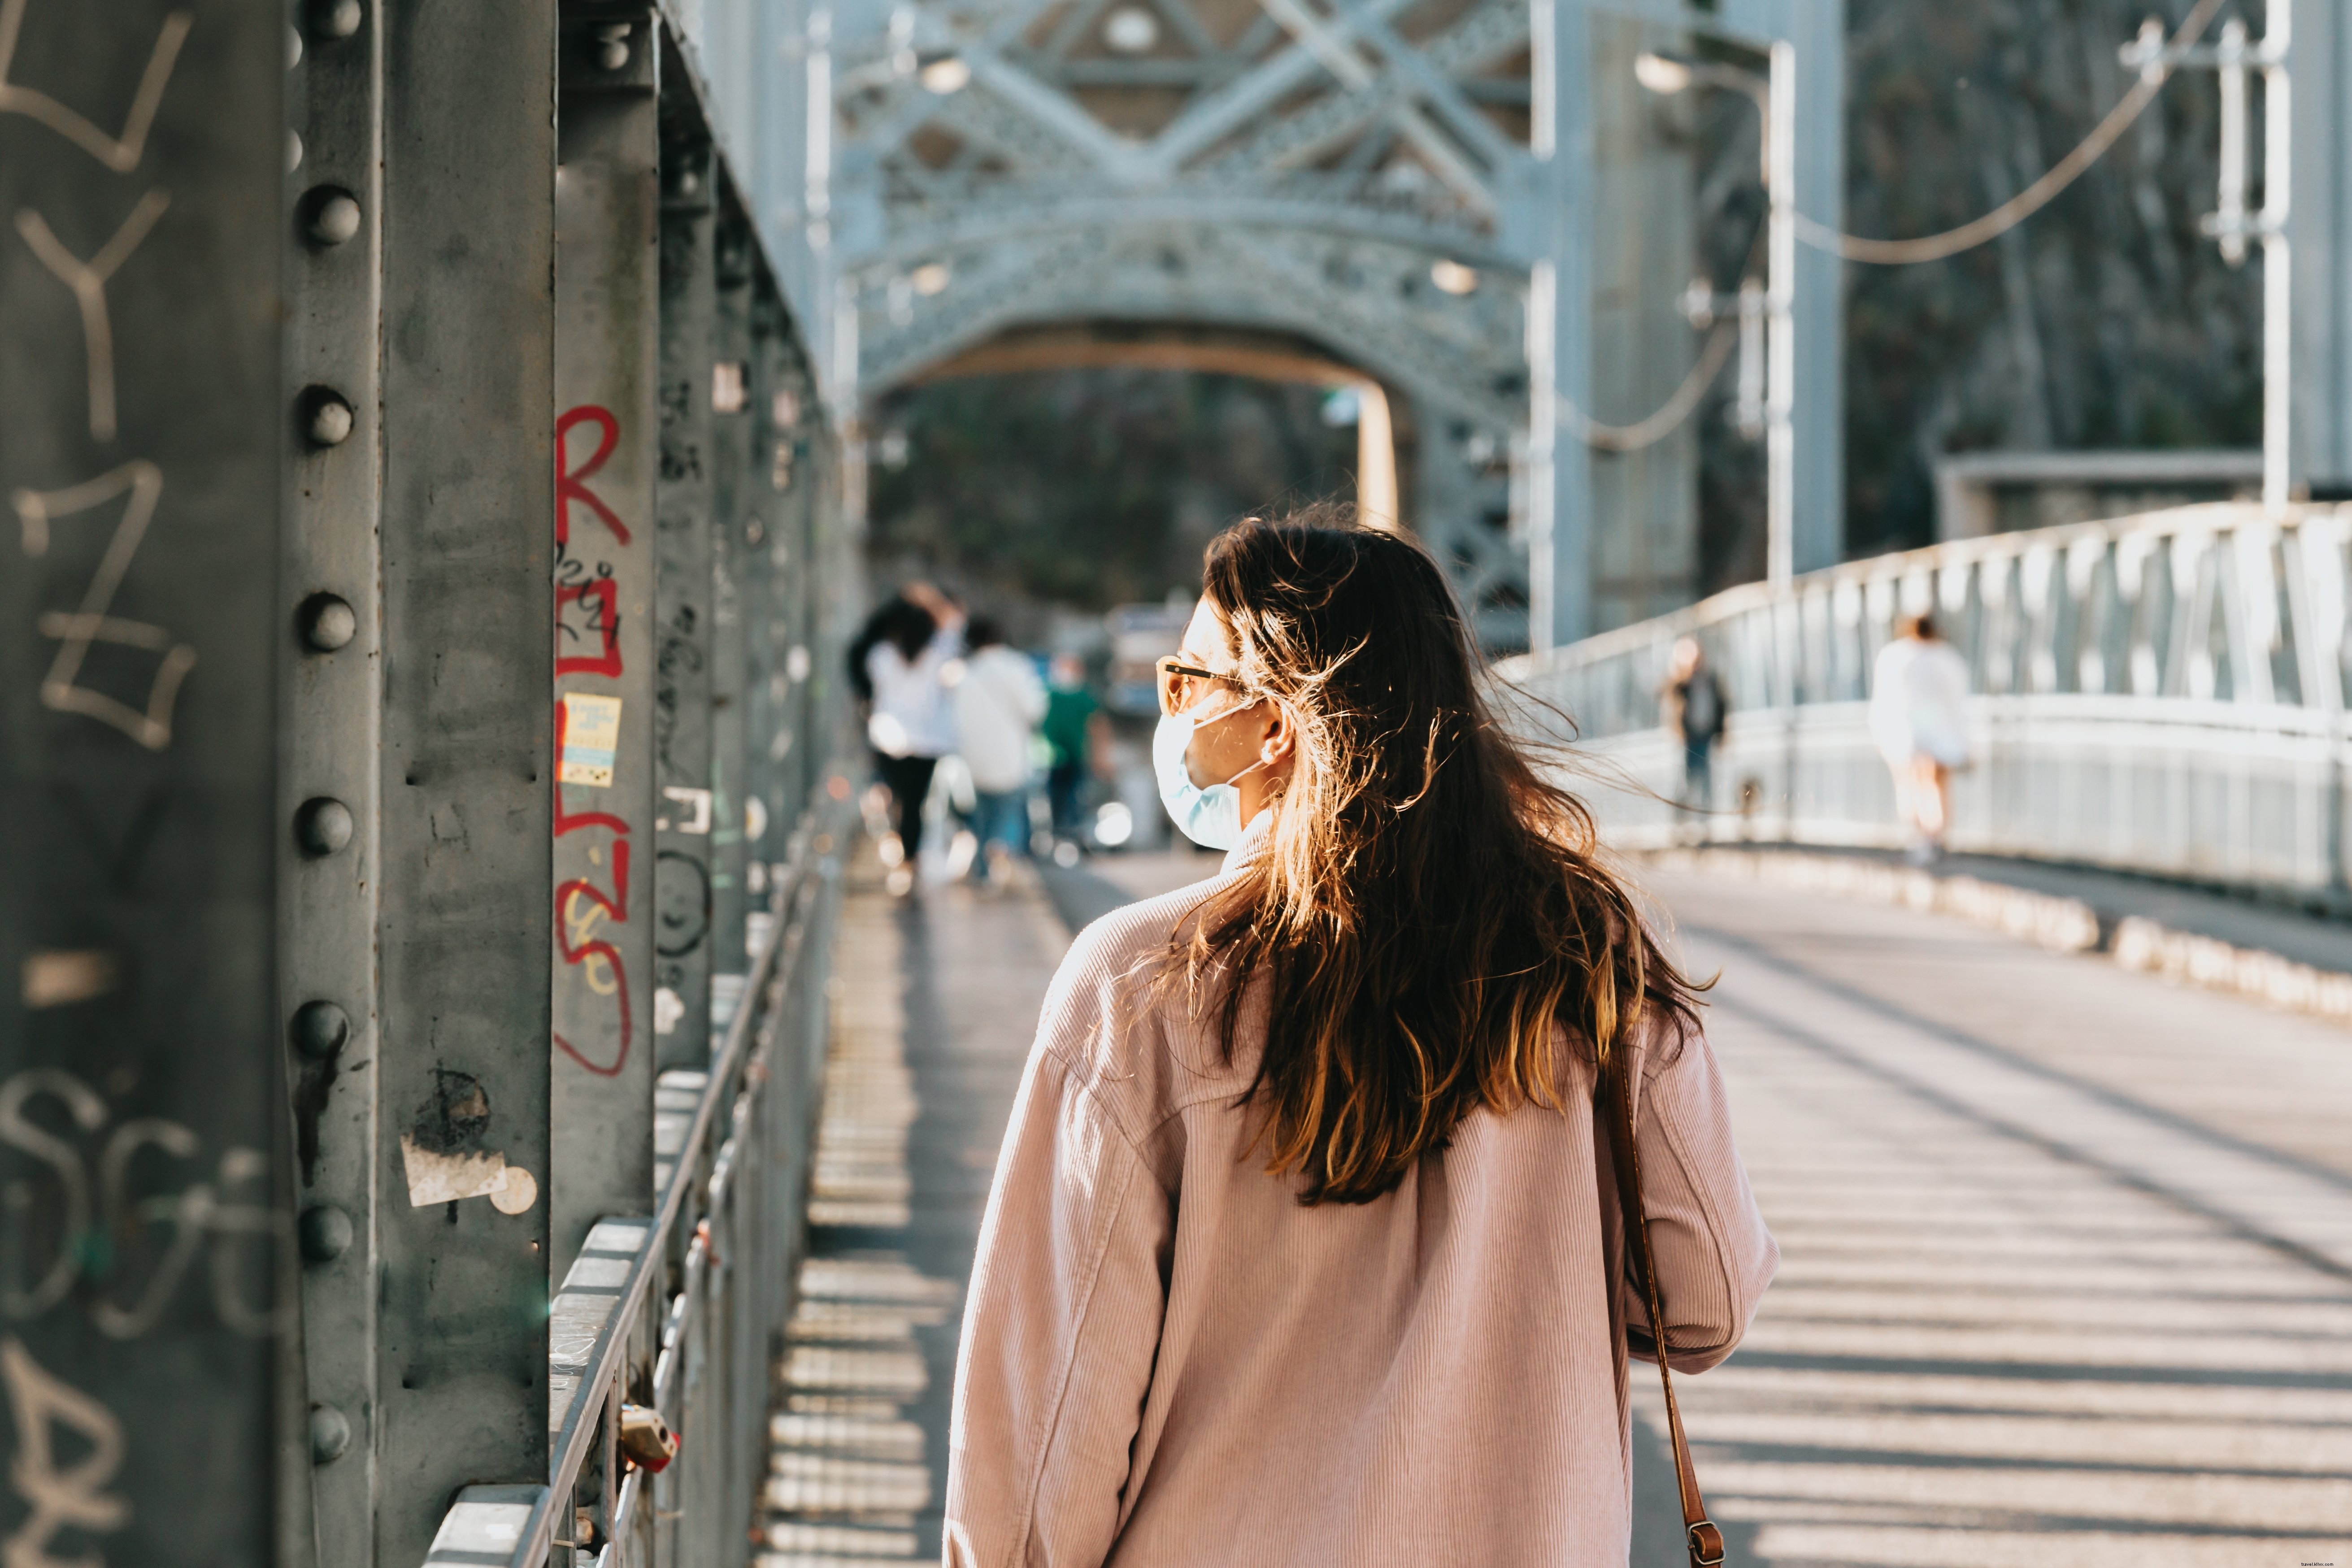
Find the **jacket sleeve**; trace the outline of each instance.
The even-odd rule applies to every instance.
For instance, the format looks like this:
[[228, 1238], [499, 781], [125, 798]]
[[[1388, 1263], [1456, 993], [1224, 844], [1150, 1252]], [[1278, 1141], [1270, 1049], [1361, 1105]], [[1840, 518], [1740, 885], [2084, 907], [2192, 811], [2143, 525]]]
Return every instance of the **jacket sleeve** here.
[[[1636, 1133], [1643, 1190], [1674, 1370], [1696, 1373], [1728, 1357], [1743, 1335], [1777, 1269], [1779, 1251], [1764, 1223], [1734, 1143], [1728, 1104], [1718, 1065], [1705, 1037], [1696, 1033], [1644, 1075], [1636, 1111]], [[1626, 1315], [1633, 1352], [1642, 1359], [1655, 1360], [1654, 1342], [1636, 1269], [1628, 1262]]]
[[1097, 1568], [1114, 1542], [1141, 1410], [1153, 1366], [1164, 1307], [1161, 1261], [1173, 1225], [1172, 1205], [1160, 1183], [1085, 1080], [1051, 1047], [1097, 1009], [1083, 996], [1075, 1006], [1058, 984], [1019, 1092], [987, 1207], [961, 1329], [944, 1516], [945, 1561], [952, 1568]]

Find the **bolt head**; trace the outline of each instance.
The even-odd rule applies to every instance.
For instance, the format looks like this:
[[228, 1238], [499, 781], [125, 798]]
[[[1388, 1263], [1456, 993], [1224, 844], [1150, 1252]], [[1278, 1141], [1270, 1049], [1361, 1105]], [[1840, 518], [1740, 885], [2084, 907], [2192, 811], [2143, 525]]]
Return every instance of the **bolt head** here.
[[355, 1235], [352, 1215], [339, 1206], [331, 1204], [314, 1205], [304, 1210], [297, 1221], [298, 1240], [302, 1256], [310, 1262], [327, 1262], [340, 1257], [350, 1248]]
[[313, 0], [310, 9], [311, 29], [315, 36], [324, 38], [339, 39], [350, 37], [358, 31], [362, 18], [361, 0]]
[[331, 392], [317, 390], [311, 395], [305, 426], [310, 441], [320, 447], [334, 447], [348, 438], [355, 426], [355, 416], [350, 405], [340, 396]]
[[604, 71], [612, 72], [621, 70], [629, 63], [630, 48], [625, 39], [609, 39], [595, 45], [594, 58], [597, 67]]
[[346, 601], [333, 594], [320, 593], [304, 601], [298, 616], [304, 643], [314, 651], [335, 651], [350, 644], [357, 631], [356, 613]]
[[349, 192], [338, 189], [323, 188], [313, 193], [310, 201], [308, 231], [313, 242], [325, 247], [340, 246], [356, 236], [361, 226], [362, 213], [358, 201]]
[[310, 1420], [310, 1433], [314, 1463], [326, 1464], [339, 1458], [350, 1447], [352, 1433], [348, 1418], [332, 1405], [313, 1405]]
[[291, 1034], [295, 1047], [305, 1057], [320, 1061], [335, 1056], [348, 1041], [351, 1030], [349, 1016], [339, 1005], [324, 1000], [314, 1000], [302, 1005], [293, 1016]]
[[305, 852], [319, 858], [334, 853], [348, 846], [355, 828], [351, 810], [341, 801], [321, 796], [305, 803], [299, 812], [296, 825], [298, 839]]

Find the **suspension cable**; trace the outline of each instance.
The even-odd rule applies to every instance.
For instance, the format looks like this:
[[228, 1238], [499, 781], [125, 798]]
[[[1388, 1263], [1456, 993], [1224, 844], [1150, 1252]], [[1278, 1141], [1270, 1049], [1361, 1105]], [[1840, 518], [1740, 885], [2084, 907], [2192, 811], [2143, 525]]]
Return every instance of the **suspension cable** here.
[[1724, 366], [1734, 342], [1737, 322], [1717, 321], [1695, 364], [1674, 394], [1657, 411], [1633, 425], [1616, 426], [1596, 422], [1563, 397], [1557, 397], [1558, 424], [1590, 447], [1623, 453], [1644, 448], [1664, 438], [1687, 419]]
[[[2101, 157], [2147, 107], [2168, 79], [2173, 68], [2161, 53], [2142, 73], [2141, 79], [2076, 147], [2025, 190], [1972, 222], [1936, 235], [1909, 239], [1884, 239], [1845, 235], [1801, 214], [1795, 216], [1798, 237], [1808, 244], [1845, 259], [1880, 265], [1910, 265], [1944, 258], [1996, 238], [2045, 206]], [[2186, 49], [2198, 40], [2221, 7], [2221, 0], [2198, 0], [2167, 51]]]

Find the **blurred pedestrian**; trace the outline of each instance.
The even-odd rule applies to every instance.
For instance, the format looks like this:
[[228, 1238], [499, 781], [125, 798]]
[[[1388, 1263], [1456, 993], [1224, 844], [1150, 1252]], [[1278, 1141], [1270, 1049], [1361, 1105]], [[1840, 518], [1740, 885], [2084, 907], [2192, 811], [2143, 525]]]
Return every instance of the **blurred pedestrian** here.
[[991, 880], [991, 860], [1026, 853], [1032, 733], [1047, 710], [1047, 696], [1030, 658], [1006, 646], [1002, 629], [991, 616], [974, 616], [966, 626], [967, 652], [953, 682], [951, 698], [960, 752], [969, 771], [975, 798], [971, 826], [978, 842], [968, 879], [982, 885]]
[[944, 668], [961, 651], [963, 617], [953, 603], [929, 584], [911, 582], [874, 611], [849, 649], [849, 674], [853, 688], [867, 707], [866, 731], [877, 774], [888, 792], [895, 845], [884, 847], [885, 862], [917, 869], [923, 837], [923, 807], [939, 759], [956, 749], [956, 734], [942, 678]]
[[1712, 805], [1711, 762], [1713, 750], [1726, 725], [1727, 704], [1721, 683], [1706, 660], [1703, 647], [1695, 637], [1684, 636], [1673, 645], [1666, 680], [1661, 690], [1662, 719], [1666, 729], [1680, 741], [1685, 757], [1681, 804], [1704, 811]]
[[[1222, 877], [1105, 916], [1078, 934], [1054, 981], [997, 1166], [962, 1321], [942, 1531], [947, 1564], [1461, 1564], [1486, 1568], [1624, 1568], [1630, 1525], [1628, 1352], [1696, 1373], [1724, 1359], [1743, 1333], [1778, 1261], [1734, 1148], [1727, 1097], [1690, 986], [1599, 852], [1589, 811], [1522, 752], [1488, 710], [1471, 637], [1438, 563], [1399, 533], [1249, 520], [1209, 545], [1204, 595], [1177, 654], [1160, 661], [1155, 763], [1164, 805], [1191, 837], [1229, 851]], [[1720, 1560], [1721, 1532], [1698, 1514], [1696, 1480], [1687, 1487], [1695, 1559]]]
[[1914, 864], [1929, 864], [1943, 854], [1950, 816], [1950, 773], [1969, 761], [1967, 702], [1969, 679], [1966, 660], [1939, 635], [1932, 616], [1925, 613], [1904, 617], [1896, 637], [1881, 648], [1874, 668], [1869, 713], [1871, 729], [1893, 775], [1899, 809], [1916, 837], [1909, 854]]
[[1088, 776], [1099, 773], [1109, 755], [1108, 722], [1087, 682], [1083, 660], [1074, 653], [1056, 654], [1049, 668], [1048, 704], [1042, 730], [1052, 753], [1047, 784], [1053, 831], [1058, 839], [1076, 842], [1083, 826], [1083, 794]]

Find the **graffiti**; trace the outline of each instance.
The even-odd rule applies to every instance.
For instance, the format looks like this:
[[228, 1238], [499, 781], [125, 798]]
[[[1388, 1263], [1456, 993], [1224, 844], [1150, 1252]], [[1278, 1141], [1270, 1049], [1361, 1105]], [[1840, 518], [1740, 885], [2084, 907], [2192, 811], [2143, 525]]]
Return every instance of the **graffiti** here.
[[[41, 636], [57, 639], [61, 646], [39, 689], [42, 703], [55, 710], [79, 713], [112, 726], [149, 750], [163, 751], [171, 743], [173, 713], [180, 686], [195, 662], [194, 650], [161, 627], [108, 614], [157, 508], [163, 488], [163, 473], [154, 463], [135, 459], [105, 475], [65, 489], [47, 492], [19, 489], [12, 496], [26, 555], [39, 559], [51, 546], [51, 521], [88, 511], [119, 497], [127, 497], [120, 522], [76, 613], [45, 612], [37, 622]], [[162, 656], [142, 710], [75, 682], [92, 647], [100, 642], [154, 651]]]
[[620, 1025], [617, 1053], [609, 1064], [596, 1062], [572, 1046], [561, 1033], [553, 1037], [558, 1047], [587, 1070], [602, 1077], [617, 1077], [625, 1064], [632, 1043], [632, 1017], [625, 963], [615, 946], [595, 935], [599, 924], [607, 919], [617, 924], [627, 921], [626, 893], [630, 862], [630, 843], [625, 837], [614, 844], [613, 894], [609, 896], [583, 878], [565, 881], [556, 889], [557, 939], [565, 964], [581, 969], [585, 982], [593, 993], [616, 997]]
[[145, 237], [170, 202], [167, 193], [151, 189], [137, 204], [107, 244], [87, 262], [74, 256], [57, 237], [42, 215], [30, 209], [19, 210], [15, 220], [17, 230], [38, 260], [72, 292], [80, 313], [85, 340], [89, 429], [94, 439], [110, 442], [118, 433], [112, 332], [104, 286]]
[[656, 876], [656, 952], [666, 958], [684, 957], [698, 948], [709, 932], [713, 912], [712, 889], [709, 870], [699, 858], [681, 851], [664, 848], [657, 853], [657, 868], [673, 865], [688, 868], [690, 875]]
[[[606, 565], [596, 578], [575, 584], [559, 584], [557, 591], [559, 637], [562, 644], [577, 644], [588, 637], [597, 637], [600, 648], [596, 654], [559, 654], [555, 669], [558, 677], [572, 674], [591, 674], [617, 679], [625, 671], [620, 646], [617, 588]], [[581, 614], [567, 614], [567, 605], [577, 605]]]
[[[274, 1310], [255, 1310], [242, 1294], [247, 1274], [268, 1294], [266, 1254], [244, 1255], [247, 1239], [282, 1242], [286, 1219], [263, 1203], [227, 1201], [267, 1178], [267, 1160], [254, 1150], [232, 1147], [222, 1153], [213, 1182], [194, 1182], [177, 1191], [140, 1194], [133, 1175], [143, 1153], [189, 1163], [202, 1154], [201, 1140], [184, 1124], [153, 1117], [126, 1120], [110, 1130], [91, 1161], [66, 1132], [88, 1142], [107, 1128], [112, 1113], [102, 1096], [60, 1068], [37, 1068], [20, 1073], [0, 1088], [0, 1144], [15, 1149], [43, 1168], [47, 1183], [14, 1179], [2, 1190], [15, 1233], [31, 1246], [40, 1187], [52, 1186], [54, 1201], [41, 1211], [52, 1224], [52, 1256], [32, 1281], [17, 1276], [0, 1280], [0, 1310], [19, 1321], [37, 1318], [65, 1301], [81, 1285], [90, 1320], [108, 1338], [140, 1338], [159, 1321], [201, 1257], [209, 1256], [212, 1304], [220, 1321], [239, 1332], [266, 1336], [283, 1326]], [[52, 1131], [31, 1118], [31, 1106], [44, 1100], [63, 1110], [67, 1129]]]
[[65, 136], [118, 175], [136, 169], [179, 52], [193, 24], [192, 12], [171, 12], [164, 19], [120, 133], [110, 136], [91, 121], [47, 94], [11, 81], [15, 52], [30, 0], [0, 0], [0, 114], [16, 113], [31, 119]]
[[[8, 1568], [96, 1568], [96, 1557], [58, 1558], [48, 1550], [59, 1531], [68, 1528], [100, 1533], [119, 1531], [130, 1517], [128, 1504], [105, 1491], [126, 1457], [121, 1423], [100, 1401], [47, 1373], [14, 1336], [0, 1340], [0, 1381], [5, 1383], [15, 1431], [16, 1452], [10, 1468], [10, 1483], [28, 1506], [27, 1517], [0, 1544], [0, 1561]], [[59, 1426], [75, 1436], [88, 1450], [61, 1468], [54, 1436]]]
[[[588, 507], [624, 546], [632, 541], [629, 530], [602, 499], [584, 482], [603, 468], [618, 444], [619, 431], [617, 417], [601, 406], [583, 404], [560, 416], [556, 428], [558, 458], [556, 541], [559, 546], [569, 544], [571, 510], [574, 502]], [[567, 438], [570, 431], [582, 423], [593, 423], [599, 430], [599, 442], [593, 453], [576, 468], [563, 469], [562, 460], [568, 452]]]

